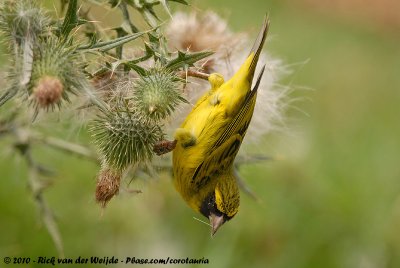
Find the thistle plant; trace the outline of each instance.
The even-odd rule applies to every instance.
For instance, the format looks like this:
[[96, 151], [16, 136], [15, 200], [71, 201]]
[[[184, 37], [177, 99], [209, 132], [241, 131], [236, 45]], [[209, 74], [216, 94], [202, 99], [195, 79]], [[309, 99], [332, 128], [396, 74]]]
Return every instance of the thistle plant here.
[[[30, 174], [29, 183], [45, 224], [62, 256], [62, 242], [53, 215], [42, 194], [47, 184], [43, 178], [49, 176], [48, 169], [37, 162], [30, 150], [32, 145], [46, 145], [70, 154], [82, 156], [99, 164], [95, 198], [103, 207], [118, 193], [125, 180], [131, 180], [138, 171], [154, 176], [156, 169], [170, 169], [170, 163], [157, 165], [151, 162], [155, 154], [154, 147], [168, 135], [174, 123], [179, 124], [193, 101], [209, 87], [204, 82], [210, 73], [216, 71], [224, 73], [237, 67], [227, 63], [237, 64], [242, 60], [241, 48], [243, 35], [237, 35], [229, 31], [225, 22], [214, 14], [208, 14], [205, 19], [199, 16], [177, 14], [175, 20], [169, 23], [160, 20], [159, 12], [172, 17], [171, 4], [187, 6], [186, 0], [95, 0], [89, 1], [59, 0], [62, 19], [53, 17], [39, 5], [40, 1], [24, 0], [5, 0], [0, 3], [0, 33], [9, 57], [4, 89], [0, 93], [0, 134], [8, 134], [16, 139], [14, 147], [26, 161]], [[91, 144], [76, 144], [59, 137], [48, 136], [40, 131], [52, 120], [51, 114], [56, 113], [63, 120], [67, 120], [74, 124], [79, 123], [70, 119], [85, 111], [83, 123], [91, 137]], [[104, 29], [89, 8], [94, 5], [118, 11], [122, 19], [121, 25], [112, 29]], [[275, 84], [275, 76], [269, 76], [269, 98], [267, 111], [272, 114], [260, 113], [271, 122], [271, 115], [280, 115], [280, 98], [272, 89]], [[131, 13], [133, 9], [140, 13], [145, 26], [140, 27], [131, 20]], [[212, 31], [210, 27], [208, 16], [216, 23]], [[187, 34], [198, 31], [199, 35]], [[157, 5], [163, 9], [154, 9]]]
[[3, 1], [0, 5], [1, 10], [0, 17], [0, 29], [9, 46], [9, 49], [17, 48], [22, 47], [29, 42], [31, 47], [40, 35], [41, 36], [46, 30], [50, 23], [50, 19], [46, 12], [33, 1], [21, 0], [23, 1]]
[[38, 60], [35, 60], [32, 69], [32, 73], [31, 82], [28, 87], [28, 93], [32, 98], [34, 105], [37, 109], [42, 108], [46, 109], [53, 108], [57, 105], [60, 108], [62, 100], [69, 102], [71, 94], [77, 94], [83, 91], [88, 82], [82, 70], [82, 62], [75, 51], [76, 48], [72, 47], [68, 44], [52, 39], [47, 39], [45, 44], [41, 44], [37, 51]]
[[174, 111], [176, 106], [182, 102], [186, 101], [182, 94], [180, 80], [174, 73], [165, 68], [159, 67], [154, 67], [146, 71], [145, 75], [141, 75], [134, 86], [134, 90], [132, 94], [132, 101], [137, 105], [138, 112], [156, 121], [162, 120], [171, 115]]
[[116, 170], [122, 171], [132, 164], [151, 160], [153, 154], [152, 149], [154, 144], [163, 138], [163, 133], [161, 126], [145, 117], [140, 115], [140, 113], [130, 109], [129, 107], [121, 107], [120, 110], [112, 110], [101, 115], [92, 122], [91, 132], [94, 140], [105, 163]]
[[0, 97], [0, 105], [3, 104], [23, 89], [27, 87], [31, 80], [34, 49], [37, 47], [38, 40], [46, 31], [49, 25], [50, 20], [46, 13], [34, 3], [30, 1], [22, 0], [24, 1], [5, 1], [0, 4], [0, 30], [7, 48], [12, 57], [10, 66], [10, 71], [8, 75], [9, 83], [9, 88]]

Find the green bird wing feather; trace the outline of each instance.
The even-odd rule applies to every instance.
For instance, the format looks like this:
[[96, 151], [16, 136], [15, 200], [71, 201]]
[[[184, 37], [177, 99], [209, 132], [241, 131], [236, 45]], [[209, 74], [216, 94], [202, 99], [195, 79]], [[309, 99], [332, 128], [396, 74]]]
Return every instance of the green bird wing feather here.
[[197, 187], [195, 188], [201, 189], [204, 185], [208, 183], [217, 176], [226, 170], [231, 166], [240, 147], [242, 141], [242, 137], [238, 134], [232, 136], [220, 146], [211, 153], [197, 168], [192, 178], [192, 182]]
[[199, 187], [209, 182], [209, 180], [227, 170], [231, 167], [238, 152], [241, 144], [251, 120], [256, 100], [256, 95], [260, 82], [260, 81], [265, 69], [264, 65], [257, 79], [255, 86], [248, 94], [239, 112], [234, 116], [233, 120], [229, 123], [220, 137], [216, 142], [209, 153], [196, 169], [192, 177], [192, 183], [195, 183]]
[[212, 149], [216, 149], [228, 140], [232, 136], [236, 134], [240, 134], [242, 138], [244, 137], [251, 120], [256, 100], [256, 96], [262, 76], [265, 70], [265, 66], [263, 66], [257, 78], [256, 83], [251, 91], [249, 91], [241, 108], [239, 111], [225, 129], [221, 136], [216, 142]]

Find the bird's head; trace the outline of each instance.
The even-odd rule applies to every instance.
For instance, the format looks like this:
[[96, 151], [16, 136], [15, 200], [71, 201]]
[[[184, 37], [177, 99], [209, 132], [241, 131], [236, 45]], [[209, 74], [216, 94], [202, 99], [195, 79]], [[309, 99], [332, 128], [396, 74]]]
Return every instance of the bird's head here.
[[202, 202], [200, 209], [201, 214], [210, 220], [211, 228], [211, 235], [213, 236], [219, 228], [227, 221], [231, 219], [235, 216], [239, 209], [240, 197], [239, 190], [235, 179], [233, 175], [225, 175], [219, 178], [214, 190], [209, 194], [206, 197]]

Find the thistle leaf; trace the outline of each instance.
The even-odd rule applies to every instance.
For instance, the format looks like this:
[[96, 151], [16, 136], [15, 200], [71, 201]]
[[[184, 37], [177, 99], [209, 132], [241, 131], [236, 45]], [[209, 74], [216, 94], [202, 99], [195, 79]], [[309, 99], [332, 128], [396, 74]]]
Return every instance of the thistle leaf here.
[[144, 56], [133, 59], [119, 60], [114, 62], [110, 64], [111, 66], [111, 71], [113, 72], [122, 64], [129, 68], [129, 69], [133, 69], [135, 68], [131, 66], [138, 64], [137, 63], [145, 61], [152, 57], [154, 54], [154, 53], [146, 44], [145, 46], [146, 52]]
[[198, 52], [190, 53], [186, 53], [179, 51], [178, 53], [178, 57], [172, 60], [168, 63], [167, 62], [166, 68], [167, 68], [171, 70], [175, 70], [180, 68], [184, 68], [186, 66], [191, 66], [196, 62], [213, 54], [215, 52], [207, 51]]
[[142, 9], [144, 10], [140, 10], [146, 22], [152, 27], [156, 27], [157, 25], [157, 20], [159, 20], [152, 9]]
[[145, 32], [141, 32], [128, 35], [114, 39], [109, 41], [99, 42], [95, 44], [90, 44], [86, 46], [79, 47], [78, 49], [83, 51], [84, 52], [92, 51], [93, 50], [97, 50], [101, 52], [104, 52], [123, 45], [140, 37], [146, 33], [147, 33], [147, 31]]
[[[121, 10], [123, 18], [123, 22], [121, 26], [121, 28], [122, 28], [129, 33], [135, 33], [139, 32], [138, 28], [134, 25], [130, 19], [130, 16], [126, 3], [125, 4], [124, 2], [120, 4], [119, 7]], [[129, 29], [126, 29], [127, 28]]]
[[68, 4], [68, 7], [67, 12], [60, 30], [61, 35], [65, 38], [67, 38], [71, 31], [79, 24], [78, 9], [77, 0], [70, 0]]
[[146, 75], [146, 70], [138, 65], [136, 64], [134, 64], [126, 63], [126, 67], [127, 66], [132, 70], [133, 70], [137, 73], [142, 76]]

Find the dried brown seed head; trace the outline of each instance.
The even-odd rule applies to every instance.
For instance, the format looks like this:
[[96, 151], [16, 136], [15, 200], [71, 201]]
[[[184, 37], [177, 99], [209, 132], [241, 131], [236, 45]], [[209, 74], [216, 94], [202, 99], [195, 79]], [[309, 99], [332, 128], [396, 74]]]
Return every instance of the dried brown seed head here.
[[96, 197], [96, 201], [101, 204], [102, 207], [105, 207], [106, 205], [111, 199], [114, 195], [118, 194], [120, 186], [121, 176], [122, 176], [121, 172], [113, 170], [109, 168], [102, 168], [102, 169], [99, 174], [97, 183], [95, 197]]
[[40, 108], [48, 108], [53, 106], [61, 101], [62, 95], [64, 88], [63, 84], [57, 77], [49, 76], [44, 76], [38, 80], [37, 84], [33, 89], [33, 93], [34, 99]]

